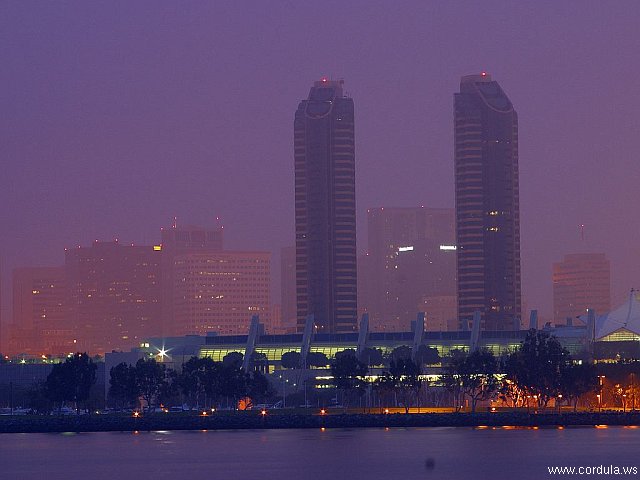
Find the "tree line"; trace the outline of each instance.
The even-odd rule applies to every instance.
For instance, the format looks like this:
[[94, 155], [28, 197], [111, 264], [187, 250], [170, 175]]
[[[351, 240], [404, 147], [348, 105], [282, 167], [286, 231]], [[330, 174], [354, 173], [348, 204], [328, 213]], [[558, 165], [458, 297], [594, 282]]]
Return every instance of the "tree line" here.
[[260, 403], [267, 401], [274, 397], [275, 393], [268, 380], [258, 369], [251, 369], [246, 373], [242, 367], [242, 354], [234, 352], [224, 357], [222, 362], [215, 362], [210, 358], [192, 357], [183, 365], [180, 374], [152, 358], [138, 360], [135, 365], [122, 363], [110, 369], [110, 382], [109, 395], [116, 405], [122, 408], [135, 408], [142, 404], [148, 411], [162, 404], [186, 404], [188, 408], [217, 408], [222, 407], [235, 408], [242, 399], [242, 408], [250, 407], [251, 402]]
[[[449, 393], [453, 407], [458, 411], [466, 405], [474, 412], [479, 402], [493, 400], [513, 408], [547, 408], [552, 398], [556, 405], [570, 405], [577, 410], [578, 400], [601, 390], [596, 367], [593, 363], [575, 361], [557, 339], [541, 331], [530, 330], [519, 348], [497, 358], [490, 350], [482, 349], [471, 352], [456, 349], [442, 359], [442, 371], [438, 379], [427, 386], [441, 387]], [[358, 359], [353, 350], [337, 355], [331, 366], [334, 387], [342, 392], [345, 405], [367, 393], [373, 393], [384, 402], [388, 402], [390, 397], [408, 412], [409, 408], [417, 403], [421, 389], [427, 385], [422, 371], [423, 359], [412, 356], [410, 347], [399, 347], [390, 357], [388, 367], [378, 375], [368, 376], [369, 366], [366, 359]]]
[[[259, 370], [253, 367], [246, 373], [242, 367], [242, 354], [234, 352], [224, 357], [223, 362], [215, 362], [209, 358], [191, 357], [178, 372], [153, 358], [141, 358], [133, 366], [123, 362], [111, 368], [108, 395], [111, 404], [118, 409], [143, 408], [150, 411], [164, 403], [185, 405], [189, 408], [212, 408], [222, 406], [235, 408], [241, 399], [244, 408], [249, 407], [251, 402], [262, 402], [271, 399], [275, 393], [268, 380]], [[35, 386], [29, 394], [29, 405], [34, 412], [47, 414], [70, 406], [78, 413], [89, 408], [92, 388], [96, 382], [97, 364], [85, 353], [76, 353], [61, 363], [54, 365], [45, 382]]]
[[[519, 348], [497, 357], [491, 351], [482, 349], [471, 352], [455, 350], [441, 359], [435, 348], [422, 346], [414, 356], [411, 347], [402, 346], [385, 355], [379, 349], [367, 348], [358, 356], [353, 348], [339, 352], [330, 361], [323, 353], [311, 352], [302, 366], [299, 352], [288, 352], [282, 355], [282, 368], [330, 367], [333, 385], [342, 395], [341, 403], [346, 407], [367, 396], [367, 405], [395, 404], [403, 406], [408, 413], [410, 406], [419, 405], [420, 395], [430, 391], [447, 392], [450, 404], [458, 411], [466, 405], [474, 412], [479, 403], [491, 400], [513, 408], [541, 409], [553, 405], [571, 405], [576, 410], [579, 399], [594, 398], [602, 405], [605, 392], [611, 399], [612, 404], [635, 407], [638, 387], [632, 372], [627, 386], [622, 379], [615, 379], [606, 390], [594, 364], [574, 360], [556, 338], [540, 331], [530, 330]], [[275, 390], [263, 372], [268, 366], [265, 354], [254, 353], [247, 372], [242, 369], [243, 354], [232, 351], [218, 363], [209, 358], [191, 357], [178, 372], [151, 358], [140, 359], [133, 365], [122, 363], [110, 369], [109, 402], [118, 408], [145, 408], [150, 410], [162, 404], [185, 405], [189, 408], [236, 407], [242, 398], [244, 403], [266, 403], [275, 397]], [[41, 413], [69, 405], [77, 411], [88, 407], [92, 388], [96, 381], [96, 365], [86, 353], [77, 353], [54, 367], [44, 383], [36, 387], [30, 394], [30, 402], [33, 409]], [[437, 380], [426, 381], [424, 365], [441, 364], [441, 372]], [[371, 366], [377, 367], [375, 375], [369, 375]], [[304, 383], [306, 397], [308, 383]]]

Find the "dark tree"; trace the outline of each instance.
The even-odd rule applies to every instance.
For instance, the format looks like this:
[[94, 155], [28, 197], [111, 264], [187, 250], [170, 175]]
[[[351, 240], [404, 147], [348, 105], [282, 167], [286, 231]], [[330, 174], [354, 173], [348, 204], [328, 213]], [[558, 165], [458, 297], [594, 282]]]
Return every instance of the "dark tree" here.
[[150, 412], [155, 404], [160, 402], [163, 395], [166, 395], [169, 389], [170, 381], [166, 366], [152, 358], [148, 359], [139, 359], [135, 367], [136, 386], [139, 394], [147, 404], [147, 408]]
[[417, 352], [415, 361], [419, 365], [433, 365], [441, 363], [441, 358], [437, 349], [433, 347], [429, 347], [425, 345], [420, 345]]
[[374, 391], [379, 395], [383, 402], [388, 402], [391, 395], [394, 391], [395, 387], [394, 381], [389, 372], [384, 372], [377, 377], [372, 386]]
[[300, 368], [301, 360], [301, 353], [294, 351], [286, 352], [281, 356], [281, 364], [283, 368], [289, 369], [293, 369]]
[[561, 371], [570, 360], [568, 351], [564, 349], [557, 339], [543, 332], [532, 329], [527, 334], [519, 349], [510, 354], [506, 361], [509, 366], [509, 373], [507, 378], [517, 385], [527, 396], [533, 398], [535, 405], [545, 407], [550, 399], [560, 394], [561, 382]]
[[471, 403], [471, 411], [475, 413], [477, 402], [491, 399], [495, 394], [499, 385], [496, 375], [498, 371], [498, 364], [494, 355], [488, 350], [482, 349], [468, 354], [464, 352], [455, 352], [445, 370], [442, 380], [445, 386], [453, 395], [456, 400], [456, 408], [461, 407], [461, 400], [468, 396]]
[[464, 400], [463, 393], [463, 381], [461, 374], [468, 353], [461, 350], [451, 350], [449, 355], [446, 359], [446, 365], [444, 368], [444, 372], [441, 376], [441, 382], [444, 387], [452, 396], [456, 413], [462, 408]]
[[77, 412], [79, 413], [80, 404], [88, 400], [92, 386], [96, 383], [96, 371], [97, 367], [86, 353], [77, 353], [72, 356], [67, 358], [64, 363], [56, 364], [47, 378], [45, 384], [47, 395], [52, 401], [62, 403], [66, 401], [72, 402]]
[[405, 409], [405, 413], [409, 413], [410, 406], [414, 404], [417, 399], [422, 382], [420, 378], [421, 371], [419, 365], [409, 358], [399, 358], [396, 360], [392, 360], [390, 365], [389, 376], [392, 384], [397, 393], [398, 399]]
[[321, 352], [309, 352], [306, 359], [306, 363], [308, 367], [325, 367], [330, 364], [329, 360], [325, 354]]
[[365, 363], [370, 367], [384, 365], [384, 359], [383, 354], [381, 350], [376, 348], [367, 347], [362, 350], [361, 360]]
[[336, 360], [341, 358], [345, 356], [356, 357], [357, 352], [353, 349], [347, 349], [340, 351], [335, 354], [335, 358]]
[[220, 394], [228, 399], [232, 400], [232, 404], [236, 405], [238, 400], [243, 397], [247, 396], [248, 392], [248, 376], [237, 362], [230, 362], [226, 365], [223, 364], [221, 373]]
[[389, 362], [396, 361], [402, 359], [410, 359], [412, 356], [412, 348], [404, 345], [394, 348], [389, 357]]
[[568, 362], [561, 367], [560, 376], [560, 392], [569, 404], [573, 406], [575, 412], [577, 409], [577, 404], [580, 397], [588, 393], [596, 391], [599, 385], [596, 368], [593, 364], [587, 363], [576, 364], [572, 362]]
[[34, 413], [44, 415], [49, 415], [53, 410], [54, 405], [47, 395], [47, 391], [44, 383], [39, 383], [34, 385], [27, 391], [28, 401], [28, 406]]
[[275, 397], [275, 390], [268, 380], [265, 375], [258, 371], [254, 371], [248, 376], [247, 383], [247, 392], [252, 401], [258, 403], [265, 403]]
[[268, 372], [269, 363], [268, 358], [266, 354], [261, 352], [256, 352], [254, 351], [251, 356], [249, 367], [250, 370], [258, 370], [263, 373]]
[[222, 362], [224, 366], [233, 366], [237, 368], [241, 367], [243, 362], [244, 356], [241, 352], [231, 352], [223, 357]]
[[124, 362], [115, 366], [110, 369], [110, 381], [109, 396], [115, 401], [116, 406], [121, 405], [125, 407], [135, 406], [139, 395], [136, 380], [136, 368]]
[[349, 397], [353, 395], [362, 395], [364, 392], [365, 382], [364, 378], [368, 371], [367, 365], [357, 359], [353, 350], [353, 354], [344, 354], [340, 356], [337, 355], [331, 366], [332, 380], [335, 387], [342, 391], [344, 396], [347, 400], [344, 405], [347, 406]]

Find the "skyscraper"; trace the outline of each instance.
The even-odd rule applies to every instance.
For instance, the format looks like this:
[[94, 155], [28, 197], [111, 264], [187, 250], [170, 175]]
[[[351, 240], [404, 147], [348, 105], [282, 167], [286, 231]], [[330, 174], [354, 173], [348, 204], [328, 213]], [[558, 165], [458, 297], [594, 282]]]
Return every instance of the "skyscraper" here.
[[354, 108], [353, 100], [343, 93], [343, 81], [333, 81], [323, 78], [313, 84], [307, 100], [301, 101], [295, 114], [294, 129], [297, 310], [298, 327], [301, 329], [308, 314], [313, 314], [317, 331], [329, 333], [355, 331], [357, 318], [356, 223], [355, 196], [355, 163]]
[[455, 175], [458, 317], [461, 322], [468, 322], [473, 316], [474, 311], [480, 311], [483, 330], [509, 330], [514, 328], [514, 319], [521, 316], [521, 293], [518, 160], [518, 124], [517, 115], [510, 100], [499, 85], [484, 73], [461, 77], [460, 92], [455, 94]]
[[281, 248], [281, 268], [280, 272], [281, 284], [281, 321], [278, 327], [283, 331], [291, 330], [293, 332], [295, 331], [297, 324], [296, 285], [296, 250], [295, 246]]
[[455, 218], [453, 209], [416, 207], [408, 208], [384, 208], [370, 208], [367, 213], [368, 227], [368, 254], [366, 258], [367, 268], [362, 271], [369, 278], [365, 282], [367, 293], [363, 300], [369, 314], [371, 330], [383, 331], [408, 331], [412, 321], [416, 320], [416, 312], [423, 309], [425, 297], [450, 297], [450, 303], [455, 303]]
[[584, 315], [587, 308], [593, 309], [600, 315], [607, 313], [611, 309], [610, 288], [610, 262], [603, 253], [582, 253], [565, 255], [563, 261], [553, 264], [553, 290], [554, 318], [556, 325], [562, 325], [567, 323], [567, 319], [573, 319], [579, 315]]

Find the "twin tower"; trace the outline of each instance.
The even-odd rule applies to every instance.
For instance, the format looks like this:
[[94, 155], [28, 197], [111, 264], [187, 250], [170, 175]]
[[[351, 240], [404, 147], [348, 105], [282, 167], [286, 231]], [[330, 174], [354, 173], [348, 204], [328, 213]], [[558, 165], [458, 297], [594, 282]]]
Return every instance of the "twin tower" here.
[[[517, 115], [509, 99], [499, 85], [486, 73], [461, 77], [460, 92], [454, 96], [455, 136], [455, 178], [458, 318], [462, 328], [479, 310], [484, 330], [519, 330], [521, 299], [518, 164], [518, 130]], [[313, 84], [307, 99], [300, 102], [294, 120], [296, 273], [297, 319], [300, 331], [308, 315], [313, 314], [317, 333], [336, 333], [351, 332], [357, 329], [357, 296], [354, 103], [343, 92], [343, 82], [323, 78]]]

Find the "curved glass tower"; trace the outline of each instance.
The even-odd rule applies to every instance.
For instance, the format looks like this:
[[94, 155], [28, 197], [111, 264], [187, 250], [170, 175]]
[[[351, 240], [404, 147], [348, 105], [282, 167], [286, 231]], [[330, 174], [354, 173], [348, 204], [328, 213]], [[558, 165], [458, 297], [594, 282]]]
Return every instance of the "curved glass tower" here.
[[343, 95], [343, 81], [332, 81], [324, 78], [314, 83], [306, 100], [301, 101], [295, 114], [294, 129], [296, 249], [296, 284], [298, 329], [302, 330], [307, 315], [313, 314], [317, 332], [332, 333], [348, 332], [356, 329], [357, 313], [355, 174], [354, 104], [352, 99]]
[[486, 73], [461, 77], [460, 92], [454, 95], [455, 121], [455, 175], [458, 318], [463, 325], [471, 320], [475, 311], [480, 311], [483, 330], [511, 330], [519, 327], [521, 312], [520, 238], [519, 225], [518, 134], [517, 115], [510, 100], [498, 84]]

